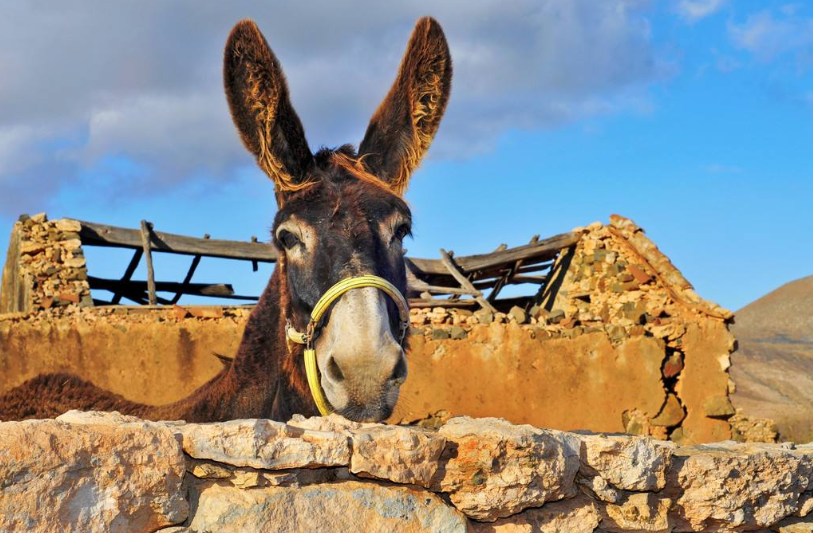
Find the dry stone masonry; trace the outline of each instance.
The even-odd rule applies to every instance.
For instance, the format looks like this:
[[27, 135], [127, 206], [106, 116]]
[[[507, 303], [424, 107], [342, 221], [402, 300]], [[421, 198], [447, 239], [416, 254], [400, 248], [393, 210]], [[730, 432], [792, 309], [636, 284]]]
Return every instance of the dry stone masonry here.
[[42, 213], [31, 217], [24, 216], [14, 225], [2, 282], [3, 304], [0, 308], [0, 313], [21, 309], [30, 311], [75, 305], [92, 306], [86, 264], [79, 233], [81, 226], [79, 222], [70, 219], [48, 220], [46, 215]]
[[71, 411], [56, 419], [0, 423], [0, 531], [58, 532], [288, 532], [323, 531], [504, 533], [527, 532], [721, 532], [752, 531], [796, 533], [813, 531], [813, 445], [722, 443], [685, 447], [643, 436], [570, 433], [512, 424], [500, 419], [455, 417], [436, 428], [353, 423], [335, 415], [324, 418], [296, 417], [286, 424], [264, 420], [239, 420], [214, 424], [155, 423], [113, 413]]

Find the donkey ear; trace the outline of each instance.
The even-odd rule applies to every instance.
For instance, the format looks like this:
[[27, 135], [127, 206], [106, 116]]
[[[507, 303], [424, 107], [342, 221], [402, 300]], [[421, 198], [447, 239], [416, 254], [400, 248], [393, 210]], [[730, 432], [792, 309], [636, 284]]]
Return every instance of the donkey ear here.
[[393, 86], [373, 116], [359, 150], [360, 155], [371, 172], [384, 181], [398, 194], [404, 194], [412, 171], [417, 167], [428, 148], [438, 128], [447, 103], [451, 87], [452, 62], [447, 43], [440, 25], [431, 17], [424, 17], [418, 21], [414, 29]]
[[301, 123], [290, 102], [286, 80], [278, 61], [255, 23], [250, 20], [243, 20], [234, 27], [227, 41], [224, 57], [224, 85], [233, 120], [247, 149], [254, 154], [260, 167], [274, 182], [278, 192], [295, 191], [306, 186], [305, 178], [307, 170], [314, 158], [308, 146]]

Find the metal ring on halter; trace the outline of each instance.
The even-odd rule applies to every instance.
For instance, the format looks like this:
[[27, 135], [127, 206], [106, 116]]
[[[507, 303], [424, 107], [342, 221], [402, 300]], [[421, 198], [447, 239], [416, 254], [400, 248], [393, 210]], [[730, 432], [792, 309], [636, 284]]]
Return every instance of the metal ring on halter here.
[[286, 325], [286, 335], [290, 341], [307, 346], [304, 352], [306, 372], [309, 386], [312, 396], [321, 415], [325, 416], [334, 411], [330, 405], [322, 389], [319, 379], [315, 348], [313, 344], [316, 332], [320, 325], [320, 320], [333, 303], [345, 293], [353, 289], [368, 287], [376, 288], [387, 294], [394, 302], [398, 309], [401, 329], [399, 342], [402, 344], [409, 326], [409, 307], [406, 299], [396, 287], [384, 278], [372, 275], [365, 275], [345, 279], [338, 282], [325, 292], [316, 304], [311, 314], [311, 318], [305, 333], [299, 332], [288, 323]]

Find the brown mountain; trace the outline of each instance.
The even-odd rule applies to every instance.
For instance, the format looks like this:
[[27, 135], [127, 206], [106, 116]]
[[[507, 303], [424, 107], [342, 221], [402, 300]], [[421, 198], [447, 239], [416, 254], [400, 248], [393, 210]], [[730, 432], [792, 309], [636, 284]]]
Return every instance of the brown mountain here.
[[734, 405], [742, 408], [747, 415], [770, 418], [777, 421], [782, 439], [804, 442], [813, 440], [813, 275], [786, 284], [737, 311], [732, 330], [738, 341], [738, 349], [732, 356], [731, 374], [737, 389], [732, 398]]

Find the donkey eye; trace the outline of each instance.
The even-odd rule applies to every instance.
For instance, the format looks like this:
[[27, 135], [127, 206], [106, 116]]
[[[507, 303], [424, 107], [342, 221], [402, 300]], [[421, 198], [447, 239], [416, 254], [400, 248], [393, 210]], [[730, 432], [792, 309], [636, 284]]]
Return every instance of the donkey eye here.
[[409, 225], [405, 223], [400, 225], [395, 231], [393, 236], [393, 240], [402, 241], [406, 236], [411, 235], [411, 229]]
[[282, 230], [277, 237], [280, 242], [284, 248], [289, 250], [301, 242], [295, 235], [288, 231]]

